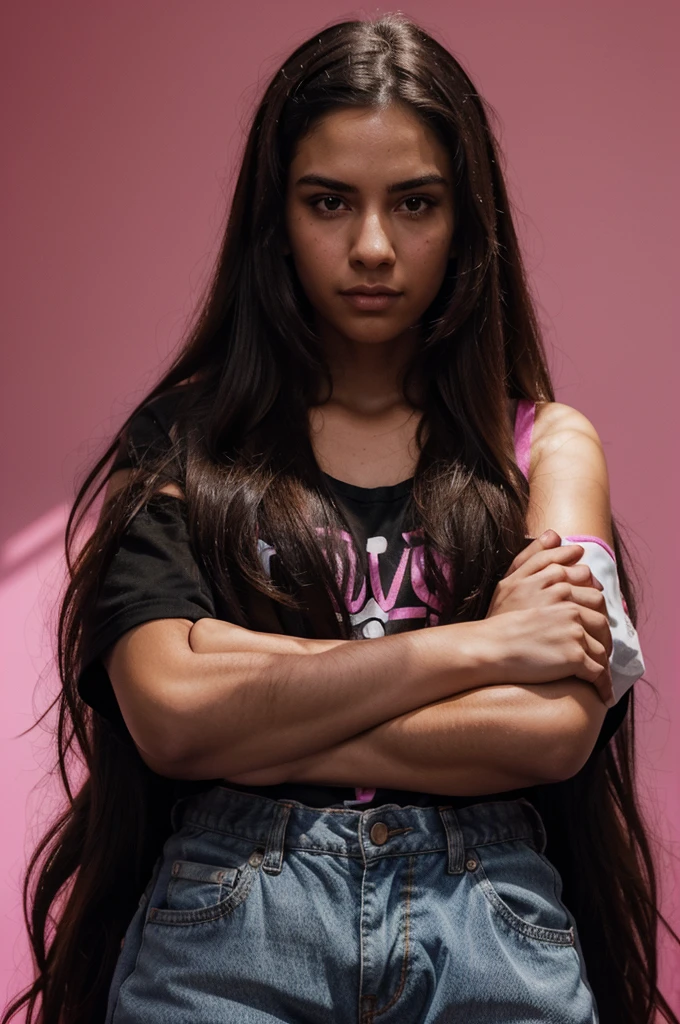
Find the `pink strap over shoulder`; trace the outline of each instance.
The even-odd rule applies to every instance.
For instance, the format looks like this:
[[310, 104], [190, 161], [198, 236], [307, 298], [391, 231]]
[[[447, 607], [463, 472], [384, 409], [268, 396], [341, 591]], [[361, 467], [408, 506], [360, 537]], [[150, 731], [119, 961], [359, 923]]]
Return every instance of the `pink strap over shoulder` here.
[[520, 399], [517, 404], [514, 429], [514, 440], [516, 460], [523, 475], [528, 479], [531, 453], [531, 447], [536, 405], [535, 401]]

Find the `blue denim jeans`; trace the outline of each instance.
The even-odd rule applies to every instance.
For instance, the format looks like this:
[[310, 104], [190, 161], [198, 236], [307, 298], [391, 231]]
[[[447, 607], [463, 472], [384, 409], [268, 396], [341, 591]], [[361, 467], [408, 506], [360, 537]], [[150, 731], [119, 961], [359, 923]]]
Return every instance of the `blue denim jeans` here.
[[561, 899], [561, 878], [544, 853], [546, 838], [541, 816], [526, 799], [484, 802], [462, 808], [385, 805], [368, 809], [312, 808], [293, 801], [273, 800], [219, 786], [178, 802], [173, 812], [174, 827], [127, 932], [111, 985], [106, 1024], [398, 1024], [504, 1024], [508, 1023], [597, 1024], [598, 1016], [572, 915]]

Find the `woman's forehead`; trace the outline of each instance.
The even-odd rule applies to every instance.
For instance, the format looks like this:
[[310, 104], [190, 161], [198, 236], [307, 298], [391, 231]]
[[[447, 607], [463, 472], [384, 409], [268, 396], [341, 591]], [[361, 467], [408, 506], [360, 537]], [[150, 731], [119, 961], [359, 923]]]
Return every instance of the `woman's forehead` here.
[[393, 104], [378, 108], [341, 108], [324, 115], [298, 143], [290, 168], [291, 183], [295, 184], [300, 178], [312, 174], [333, 178], [359, 188], [374, 183], [377, 178], [384, 182], [385, 186], [429, 174], [447, 179], [450, 168], [448, 152], [434, 132], [424, 124], [416, 114], [402, 105]]

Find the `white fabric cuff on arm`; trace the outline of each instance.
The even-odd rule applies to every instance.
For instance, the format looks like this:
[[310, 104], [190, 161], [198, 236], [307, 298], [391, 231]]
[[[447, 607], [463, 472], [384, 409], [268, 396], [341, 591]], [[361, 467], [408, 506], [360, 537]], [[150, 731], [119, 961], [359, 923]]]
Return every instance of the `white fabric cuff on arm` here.
[[577, 543], [583, 547], [584, 553], [578, 562], [587, 564], [595, 577], [603, 586], [613, 646], [609, 660], [616, 703], [623, 695], [644, 673], [645, 667], [637, 632], [625, 609], [614, 554], [605, 542], [597, 538], [589, 538], [578, 536], [562, 537], [562, 544]]

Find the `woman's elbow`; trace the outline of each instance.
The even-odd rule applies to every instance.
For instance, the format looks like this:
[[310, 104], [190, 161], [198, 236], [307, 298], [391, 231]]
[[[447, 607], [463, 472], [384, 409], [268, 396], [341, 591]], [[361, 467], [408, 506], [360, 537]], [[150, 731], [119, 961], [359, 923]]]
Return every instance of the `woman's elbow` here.
[[160, 752], [156, 751], [150, 752], [135, 742], [138, 753], [148, 768], [156, 774], [169, 779], [187, 781], [200, 781], [209, 780], [220, 776], [206, 767], [205, 760], [190, 754], [183, 756], [174, 756], [165, 751]]
[[576, 775], [584, 766], [591, 755], [599, 735], [606, 710], [599, 697], [589, 684], [583, 684], [590, 692], [580, 692], [560, 702], [549, 731], [550, 771], [553, 781], [564, 781]]

